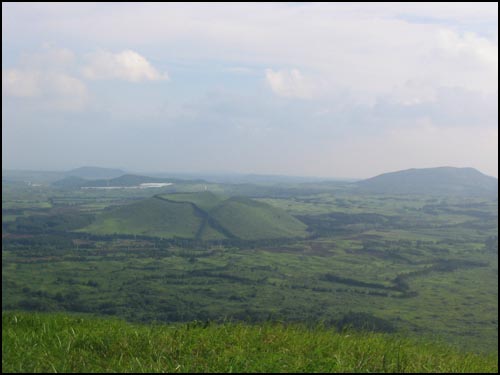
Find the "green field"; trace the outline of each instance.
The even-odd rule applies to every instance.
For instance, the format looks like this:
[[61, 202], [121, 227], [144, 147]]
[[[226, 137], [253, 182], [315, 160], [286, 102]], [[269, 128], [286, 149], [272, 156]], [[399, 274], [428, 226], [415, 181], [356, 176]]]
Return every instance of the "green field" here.
[[309, 328], [302, 325], [289, 325], [264, 323], [255, 325], [230, 323], [218, 324], [205, 324], [198, 322], [176, 325], [144, 325], [130, 324], [119, 320], [57, 314], [40, 314], [12, 312], [2, 314], [2, 372], [227, 372], [378, 372], [391, 373], [420, 372], [465, 372], [498, 373], [498, 358], [494, 355], [479, 355], [462, 353], [444, 344], [410, 339], [395, 335], [345, 331], [341, 332], [323, 327]]
[[[214, 195], [201, 184], [193, 195], [194, 185], [177, 186], [177, 193], [162, 191], [87, 191], [3, 186], [3, 199], [11, 205], [3, 211], [2, 310], [58, 311], [117, 316], [133, 322], [174, 322], [238, 320], [247, 322], [278, 321], [311, 325], [369, 327], [372, 331], [401, 334], [430, 341], [440, 340], [460, 350], [485, 353], [495, 352], [498, 345], [498, 199], [471, 197], [402, 196], [359, 194], [341, 185], [297, 195], [297, 188], [242, 187], [219, 184]], [[255, 198], [229, 196], [228, 192], [237, 188]], [[39, 208], [44, 201], [51, 207]], [[298, 239], [299, 231], [307, 236]], [[265, 191], [267, 196], [254, 197]]]

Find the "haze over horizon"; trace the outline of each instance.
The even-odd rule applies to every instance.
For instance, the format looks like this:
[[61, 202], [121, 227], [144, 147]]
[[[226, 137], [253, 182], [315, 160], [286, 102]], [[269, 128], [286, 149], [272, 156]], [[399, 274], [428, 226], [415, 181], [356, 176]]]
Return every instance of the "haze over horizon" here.
[[245, 173], [342, 178], [366, 178], [396, 170], [443, 166], [472, 167], [488, 175], [498, 177], [498, 3], [351, 3], [185, 4], [123, 3], [37, 4], [2, 3], [2, 169], [67, 170], [82, 166], [116, 167], [132, 171], [214, 173]]
[[52, 172], [61, 173], [75, 171], [84, 168], [110, 170], [122, 171], [123, 174], [134, 175], [152, 176], [159, 175], [165, 176], [170, 174], [174, 177], [178, 175], [192, 176], [194, 178], [202, 176], [210, 176], [214, 177], [219, 176], [235, 177], [254, 176], [262, 176], [290, 178], [303, 178], [333, 180], [350, 180], [355, 181], [367, 179], [382, 175], [406, 171], [416, 169], [416, 170], [427, 169], [451, 168], [466, 169], [471, 168], [487, 176], [497, 178], [499, 177], [490, 175], [472, 167], [441, 166], [422, 168], [410, 168], [403, 170], [396, 170], [385, 171], [378, 174], [364, 177], [323, 176], [317, 175], [302, 175], [261, 173], [245, 173], [237, 171], [220, 171], [214, 170], [200, 171], [184, 170], [180, 171], [156, 170], [131, 170], [125, 167], [91, 166], [80, 166], [75, 168], [55, 169], [13, 169], [3, 168], [3, 171], [36, 172]]

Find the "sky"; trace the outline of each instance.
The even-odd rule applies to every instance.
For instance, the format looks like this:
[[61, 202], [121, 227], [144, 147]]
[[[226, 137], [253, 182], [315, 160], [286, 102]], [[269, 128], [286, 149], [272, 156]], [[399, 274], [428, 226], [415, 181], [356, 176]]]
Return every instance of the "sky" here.
[[208, 173], [248, 173], [347, 178], [363, 178], [401, 169], [444, 166], [473, 167], [489, 175], [498, 177], [498, 3], [65, 3], [2, 3], [2, 169], [67, 170], [83, 166], [102, 166], [138, 171]]

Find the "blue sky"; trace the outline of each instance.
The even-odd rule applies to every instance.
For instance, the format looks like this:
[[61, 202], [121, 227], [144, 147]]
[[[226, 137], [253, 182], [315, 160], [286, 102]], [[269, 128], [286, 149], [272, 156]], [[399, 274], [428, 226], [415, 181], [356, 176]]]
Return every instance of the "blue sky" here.
[[44, 4], [2, 3], [2, 168], [60, 170], [87, 165], [122, 168], [139, 171], [229, 172], [360, 178], [400, 169], [449, 165], [474, 167], [490, 175], [498, 176], [498, 3], [341, 3], [189, 4], [121, 3]]

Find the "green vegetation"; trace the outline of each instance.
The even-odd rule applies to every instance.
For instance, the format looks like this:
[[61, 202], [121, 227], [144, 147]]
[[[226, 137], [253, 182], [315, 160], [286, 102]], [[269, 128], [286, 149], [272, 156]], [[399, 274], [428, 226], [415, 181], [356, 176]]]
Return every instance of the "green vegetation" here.
[[339, 332], [321, 326], [313, 329], [300, 325], [289, 325], [266, 323], [254, 325], [229, 323], [218, 324], [197, 322], [178, 325], [140, 325], [127, 323], [116, 319], [106, 319], [58, 314], [41, 314], [11, 312], [2, 314], [2, 372], [262, 372], [390, 372], [394, 373], [415, 372], [465, 372], [498, 373], [498, 358], [494, 355], [479, 355], [462, 353], [446, 345], [392, 335], [365, 332], [359, 333], [347, 331]]
[[88, 313], [120, 317], [134, 323], [211, 321], [276, 322], [341, 328], [346, 326], [431, 342], [442, 341], [461, 351], [480, 353], [496, 352], [498, 345], [498, 200], [496, 196], [372, 194], [345, 183], [238, 185], [192, 182], [179, 183], [160, 189], [125, 189], [107, 190], [57, 189], [49, 185], [36, 186], [18, 181], [2, 183], [2, 310], [26, 310], [42, 312]]
[[229, 239], [255, 240], [281, 238], [306, 237], [306, 225], [279, 208], [275, 208], [267, 204], [244, 198], [224, 198], [208, 191], [198, 193], [184, 193], [159, 195], [133, 204], [118, 207], [100, 215], [96, 221], [82, 230], [96, 234], [129, 234], [151, 236], [166, 238], [179, 238], [208, 240]]
[[306, 225], [294, 218], [284, 211], [266, 204], [258, 202], [245, 198], [232, 198], [225, 201], [212, 210], [213, 217], [231, 233], [236, 237], [247, 240], [274, 238], [297, 237], [304, 237], [306, 233]]
[[194, 204], [201, 209], [205, 211], [209, 211], [218, 205], [224, 200], [228, 198], [219, 194], [215, 194], [209, 191], [204, 191], [197, 193], [179, 193], [160, 195], [159, 197], [167, 200], [179, 202], [189, 202]]
[[194, 238], [201, 226], [202, 220], [192, 205], [172, 202], [155, 198], [149, 198], [142, 201], [118, 207], [108, 212], [103, 213], [96, 221], [86, 228], [87, 231], [97, 234], [130, 234], [163, 237], [173, 237]]

